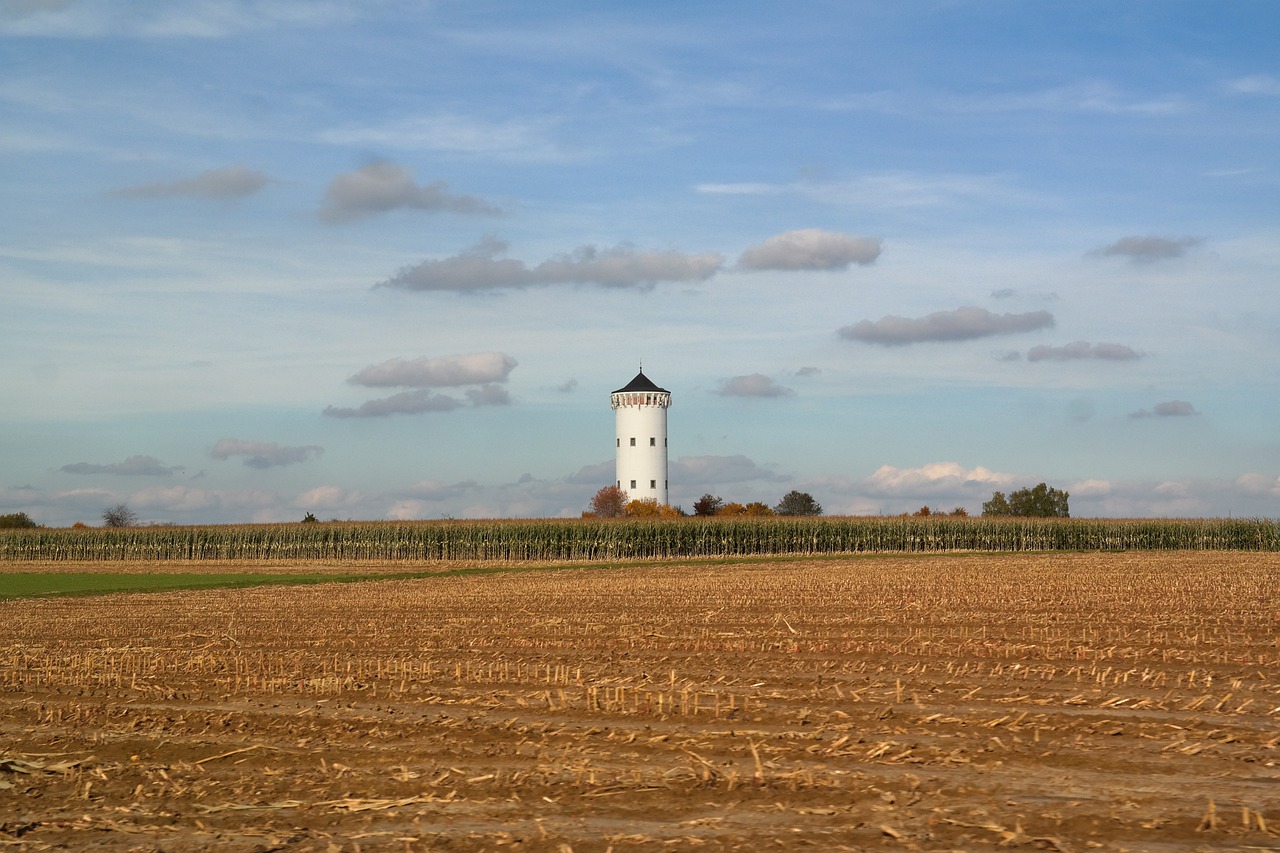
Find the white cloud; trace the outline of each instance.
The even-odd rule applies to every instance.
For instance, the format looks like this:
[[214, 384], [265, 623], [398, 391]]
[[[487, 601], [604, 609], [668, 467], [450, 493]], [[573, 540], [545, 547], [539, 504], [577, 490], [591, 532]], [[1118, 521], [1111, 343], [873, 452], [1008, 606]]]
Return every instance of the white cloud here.
[[771, 237], [759, 244], [750, 247], [743, 252], [737, 264], [740, 268], [753, 270], [846, 270], [851, 264], [870, 265], [881, 255], [881, 242], [879, 238], [864, 237], [817, 229], [801, 229], [784, 232]]
[[370, 386], [435, 387], [467, 385], [505, 381], [518, 362], [510, 356], [500, 352], [481, 352], [469, 354], [431, 358], [423, 357], [408, 359], [395, 358], [363, 369], [348, 379], [351, 384]]
[[962, 307], [951, 311], [936, 312], [920, 318], [907, 318], [895, 315], [889, 315], [877, 321], [864, 320], [838, 330], [838, 335], [845, 339], [890, 346], [930, 341], [961, 341], [996, 335], [1011, 334], [1052, 327], [1055, 323], [1052, 314], [1044, 310], [1019, 314], [996, 314], [977, 307]]
[[1280, 496], [1280, 477], [1265, 476], [1257, 473], [1246, 473], [1237, 478], [1234, 482], [1241, 492], [1250, 495]]
[[526, 266], [522, 261], [495, 257], [506, 248], [506, 243], [487, 239], [463, 254], [440, 260], [429, 260], [405, 269], [375, 286], [416, 291], [478, 291], [564, 284], [592, 284], [612, 288], [647, 287], [660, 282], [682, 282], [705, 281], [721, 269], [724, 257], [714, 253], [691, 255], [675, 251], [638, 251], [628, 245], [601, 250], [593, 246], [580, 247], [570, 254], [544, 261], [533, 267]]
[[853, 178], [830, 180], [805, 180], [786, 183], [705, 183], [694, 186], [698, 193], [716, 195], [796, 195], [816, 202], [847, 208], [893, 210], [906, 210], [922, 208], [950, 208], [974, 205], [1015, 205], [1042, 204], [1042, 200], [1011, 185], [1007, 177], [996, 175], [970, 174], [937, 174], [903, 171], [859, 175]]
[[1109, 480], [1089, 479], [1070, 484], [1068, 491], [1071, 497], [1080, 498], [1090, 497], [1091, 498], [1104, 497], [1111, 494], [1114, 490], [1113, 484]]
[[860, 483], [871, 494], [890, 496], [913, 496], [938, 493], [954, 493], [962, 489], [971, 490], [976, 485], [998, 489], [1012, 485], [1016, 475], [998, 472], [979, 466], [968, 470], [957, 462], [935, 462], [912, 468], [899, 468], [884, 464]]
[[545, 120], [486, 122], [472, 117], [448, 114], [438, 114], [412, 118], [379, 126], [353, 126], [331, 129], [320, 134], [321, 142], [346, 147], [440, 151], [483, 155], [508, 161], [531, 162], [551, 162], [571, 159], [572, 154], [550, 140], [551, 124]]
[[366, 498], [361, 492], [347, 489], [337, 485], [321, 485], [303, 492], [294, 499], [293, 504], [300, 508], [308, 510], [322, 510], [329, 512], [349, 510], [359, 505]]
[[494, 216], [502, 213], [500, 208], [473, 196], [452, 194], [443, 180], [424, 186], [415, 183], [411, 169], [391, 162], [379, 161], [334, 177], [327, 188], [323, 205], [319, 213], [320, 220], [330, 224], [348, 222], [399, 209], [448, 212], [469, 215]]

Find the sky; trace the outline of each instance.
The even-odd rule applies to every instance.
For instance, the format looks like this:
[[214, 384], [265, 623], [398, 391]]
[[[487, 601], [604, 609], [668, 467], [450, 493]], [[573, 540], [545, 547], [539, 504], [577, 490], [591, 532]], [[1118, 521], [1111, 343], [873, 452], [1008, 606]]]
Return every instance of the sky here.
[[42, 525], [101, 524], [103, 508], [124, 502], [147, 524], [287, 521], [578, 516], [614, 476], [612, 392], [643, 372], [669, 391], [670, 501], [689, 510], [701, 494], [774, 504], [791, 489], [809, 492], [829, 514], [896, 515], [928, 506], [977, 514], [990, 495], [1044, 483], [1068, 491], [1073, 517], [1280, 517], [1280, 11], [1272, 0], [797, 2], [407, 2], [388, 0], [0, 0], [0, 514], [23, 511]]

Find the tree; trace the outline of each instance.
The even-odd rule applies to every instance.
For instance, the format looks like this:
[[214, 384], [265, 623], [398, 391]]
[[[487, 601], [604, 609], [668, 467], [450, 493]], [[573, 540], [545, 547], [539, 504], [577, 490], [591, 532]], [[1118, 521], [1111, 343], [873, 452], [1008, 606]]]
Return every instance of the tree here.
[[820, 504], [809, 493], [792, 490], [786, 494], [774, 508], [774, 512], [778, 515], [791, 516], [816, 516], [822, 514], [823, 510]]
[[693, 503], [693, 507], [695, 516], [712, 516], [717, 515], [724, 506], [723, 500], [718, 496], [707, 493]]
[[655, 498], [644, 498], [629, 501], [625, 507], [624, 514], [629, 517], [655, 518], [661, 516], [661, 506]]
[[597, 518], [618, 518], [625, 514], [628, 501], [628, 493], [615, 485], [600, 488], [593, 497], [589, 506], [588, 515]]
[[1006, 517], [1012, 514], [1006, 497], [1004, 493], [998, 491], [993, 493], [992, 499], [982, 504], [982, 515], [985, 517]]
[[1011, 492], [1007, 498], [1001, 491], [993, 493], [992, 500], [983, 503], [983, 516], [996, 516], [1062, 518], [1069, 518], [1068, 492], [1051, 487], [1042, 482], [1034, 487], [1025, 488]]
[[721, 516], [733, 516], [744, 515], [746, 512], [746, 507], [739, 503], [735, 502], [731, 502], [723, 505], [717, 512], [716, 515]]
[[103, 509], [102, 518], [105, 526], [116, 528], [134, 526], [138, 521], [138, 515], [123, 502]]
[[0, 528], [35, 528], [39, 526], [24, 512], [11, 513], [13, 514], [0, 515]]
[[744, 514], [748, 516], [771, 516], [775, 514], [773, 510], [762, 502], [756, 501], [747, 504], [744, 509]]
[[318, 523], [317, 517], [311, 512], [307, 512], [303, 519], [302, 518], [302, 523]]

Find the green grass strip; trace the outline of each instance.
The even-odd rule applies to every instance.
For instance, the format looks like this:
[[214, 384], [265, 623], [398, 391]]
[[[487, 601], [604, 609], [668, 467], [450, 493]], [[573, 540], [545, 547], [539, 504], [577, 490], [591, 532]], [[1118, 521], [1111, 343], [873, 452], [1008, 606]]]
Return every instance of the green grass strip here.
[[405, 576], [381, 573], [364, 575], [305, 574], [185, 573], [0, 573], [0, 600], [31, 597], [96, 595], [123, 592], [153, 592], [221, 588], [242, 588], [271, 585], [304, 585], [320, 583], [400, 578]]

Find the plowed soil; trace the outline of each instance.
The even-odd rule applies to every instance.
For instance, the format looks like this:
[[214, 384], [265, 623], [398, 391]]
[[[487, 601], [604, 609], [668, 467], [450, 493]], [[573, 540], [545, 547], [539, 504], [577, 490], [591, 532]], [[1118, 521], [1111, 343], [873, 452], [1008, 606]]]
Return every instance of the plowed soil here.
[[1280, 554], [1143, 553], [1139, 554], [957, 555], [555, 569], [324, 585], [0, 601], [0, 845], [33, 850], [691, 850], [1280, 850]]

